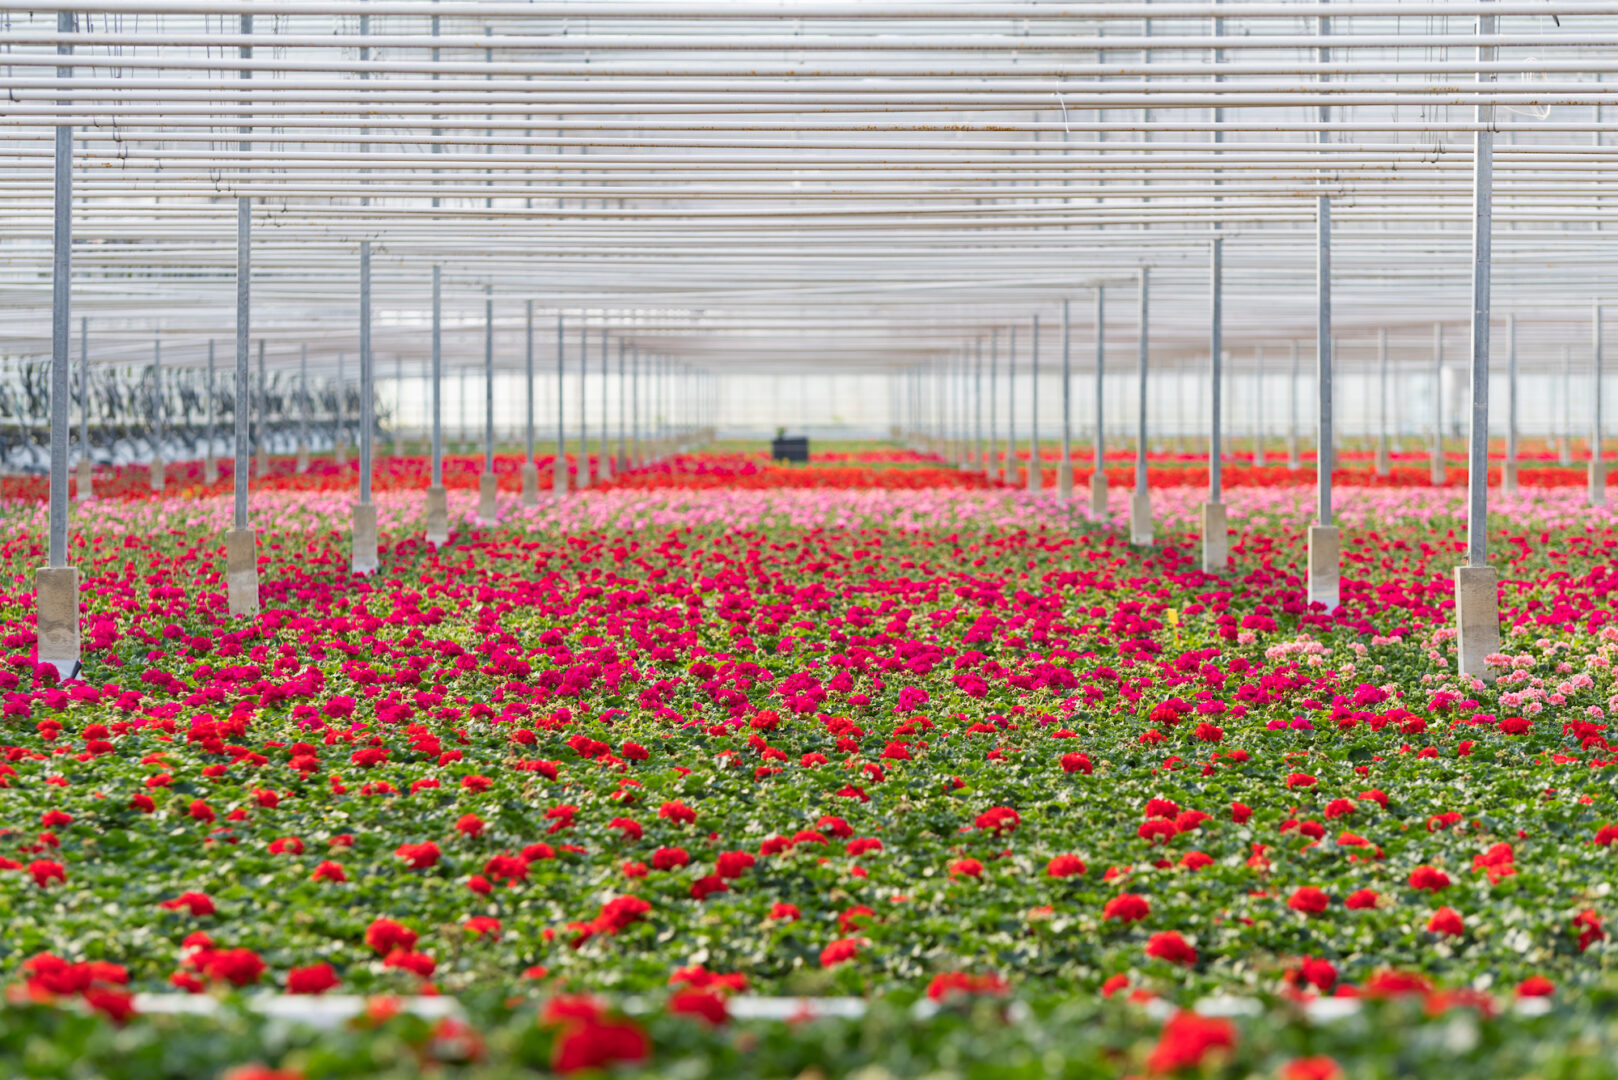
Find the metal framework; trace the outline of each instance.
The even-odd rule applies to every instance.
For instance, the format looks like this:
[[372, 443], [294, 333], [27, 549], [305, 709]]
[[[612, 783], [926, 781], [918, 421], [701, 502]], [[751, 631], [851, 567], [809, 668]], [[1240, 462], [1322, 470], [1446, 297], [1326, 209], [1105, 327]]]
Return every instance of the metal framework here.
[[[667, 452], [729, 375], [845, 371], [882, 375], [894, 427], [957, 461], [994, 470], [998, 441], [1060, 372], [1061, 405], [1040, 433], [1073, 448], [1072, 369], [1093, 343], [1092, 451], [1107, 437], [1137, 441], [1192, 388], [1213, 406], [1187, 425], [1218, 442], [1245, 429], [1222, 409], [1226, 380], [1267, 344], [1293, 348], [1293, 369], [1257, 386], [1290, 385], [1296, 427], [1299, 341], [1315, 340], [1315, 431], [1329, 449], [1352, 381], [1382, 404], [1422, 387], [1441, 421], [1446, 377], [1471, 387], [1465, 422], [1488, 425], [1490, 325], [1514, 317], [1512, 371], [1560, 390], [1561, 426], [1592, 426], [1592, 499], [1600, 499], [1599, 305], [1618, 291], [1615, 101], [1618, 3], [1586, 0], [1075, 0], [703, 0], [37, 0], [0, 18], [0, 357], [51, 362], [52, 566], [64, 561], [72, 315], [78, 315], [89, 366], [135, 363], [161, 327], [166, 370], [202, 369], [236, 320], [236, 401], [248, 401], [248, 337], [289, 374], [295, 352], [322, 379], [345, 352], [360, 354], [360, 503], [368, 504], [377, 359], [430, 360], [433, 446], [441, 447], [442, 368], [483, 355], [487, 461], [497, 370], [527, 381], [524, 443], [535, 445], [532, 321], [556, 321], [555, 446], [578, 466], [556, 471], [558, 493]], [[1115, 315], [1106, 335], [1137, 354], [1106, 383], [1101, 325], [1105, 287], [1139, 292], [1136, 325]], [[1032, 377], [999, 394], [998, 339], [1024, 325]], [[1431, 342], [1447, 325], [1470, 342], [1466, 364], [1447, 373]], [[1332, 529], [1330, 470], [1320, 475], [1316, 530]], [[245, 461], [251, 437], [246, 409], [235, 411], [235, 455]], [[1061, 315], [1062, 336], [1040, 342], [1032, 320]], [[1473, 445], [1474, 525], [1485, 500]], [[248, 524], [243, 469], [234, 526]], [[1065, 458], [1055, 477], [1064, 498], [1073, 486]], [[1219, 455], [1209, 502], [1219, 514]]]

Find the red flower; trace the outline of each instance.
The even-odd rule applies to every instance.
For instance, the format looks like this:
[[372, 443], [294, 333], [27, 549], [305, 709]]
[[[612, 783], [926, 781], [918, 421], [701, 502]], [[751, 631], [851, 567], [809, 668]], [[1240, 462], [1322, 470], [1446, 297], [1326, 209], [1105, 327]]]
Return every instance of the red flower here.
[[1237, 824], [1244, 824], [1251, 818], [1253, 811], [1249, 806], [1239, 802], [1233, 802], [1231, 806], [1231, 813], [1232, 821]]
[[619, 1062], [631, 1063], [645, 1061], [650, 1055], [650, 1044], [643, 1031], [632, 1022], [591, 1018], [566, 1024], [553, 1045], [551, 1066], [554, 1071], [564, 1074], [590, 1069], [601, 1069]]
[[625, 929], [639, 920], [652, 910], [650, 903], [638, 897], [630, 896], [620, 896], [612, 899], [603, 904], [598, 915], [588, 927], [593, 932], [615, 934]]
[[1047, 876], [1059, 879], [1077, 875], [1081, 875], [1087, 873], [1087, 866], [1078, 856], [1071, 854], [1064, 854], [1052, 858], [1047, 865]]
[[311, 875], [311, 881], [345, 882], [347, 878], [343, 867], [337, 862], [330, 860], [323, 860]]
[[304, 845], [299, 837], [283, 837], [271, 842], [268, 849], [270, 854], [275, 855], [283, 854], [296, 855], [303, 853]]
[[693, 882], [690, 888], [690, 894], [694, 900], [702, 901], [712, 895], [729, 891], [729, 887], [719, 875], [707, 875]]
[[1345, 1074], [1334, 1058], [1323, 1056], [1296, 1059], [1283, 1066], [1280, 1072], [1280, 1080], [1339, 1080]]
[[400, 845], [395, 851], [395, 855], [404, 860], [409, 869], [423, 869], [430, 868], [438, 862], [441, 852], [435, 842], [429, 841], [420, 843]]
[[1322, 991], [1330, 990], [1338, 978], [1338, 972], [1330, 962], [1320, 958], [1303, 958], [1296, 973], [1298, 978]]
[[976, 818], [975, 823], [978, 829], [987, 831], [992, 830], [998, 834], [1014, 832], [1020, 825], [1021, 819], [1017, 811], [1009, 807], [999, 806], [985, 811]]
[[1441, 870], [1430, 866], [1420, 866], [1412, 871], [1409, 880], [1410, 887], [1418, 890], [1438, 892], [1448, 887], [1451, 883], [1450, 877]]
[[801, 917], [801, 912], [797, 906], [789, 903], [777, 902], [772, 905], [768, 918], [772, 920], [798, 921]]
[[159, 906], [165, 909], [174, 911], [183, 910], [187, 911], [194, 917], [202, 917], [215, 914], [215, 906], [210, 897], [203, 893], [197, 892], [186, 892], [173, 899], [161, 902]]
[[199, 822], [210, 823], [216, 820], [216, 814], [205, 801], [198, 799], [192, 801], [187, 810], [188, 815]]
[[726, 1023], [729, 1017], [725, 1000], [720, 994], [700, 989], [684, 989], [674, 993], [669, 999], [668, 1010], [673, 1014], [696, 1016], [717, 1027]]
[[994, 973], [974, 974], [956, 972], [936, 975], [928, 986], [927, 995], [931, 1000], [941, 1001], [951, 996], [1002, 996], [1009, 993], [1009, 985], [1003, 977]]
[[1150, 957], [1188, 966], [1195, 964], [1197, 957], [1197, 951], [1176, 931], [1168, 931], [1155, 934], [1149, 939], [1145, 949], [1146, 954]]
[[1586, 909], [1573, 918], [1572, 924], [1575, 929], [1579, 931], [1578, 944], [1579, 949], [1582, 953], [1593, 943], [1606, 937], [1600, 917], [1594, 910]]
[[288, 994], [311, 995], [319, 995], [339, 985], [340, 981], [330, 963], [321, 962], [307, 967], [292, 968], [287, 972], [286, 986]]
[[468, 813], [458, 818], [455, 828], [461, 833], [469, 837], [476, 837], [484, 830], [485, 824], [482, 819], [475, 814]]
[[494, 940], [498, 940], [503, 926], [498, 919], [487, 916], [475, 916], [467, 919], [463, 924], [463, 928], [471, 935], [481, 937], [487, 935]]
[[1378, 906], [1379, 894], [1372, 889], [1361, 889], [1350, 894], [1345, 900], [1345, 907], [1352, 910], [1373, 909]]
[[1516, 992], [1518, 997], [1540, 997], [1551, 996], [1555, 991], [1555, 984], [1545, 976], [1535, 975], [1527, 978], [1520, 983]]
[[1427, 925], [1427, 930], [1433, 933], [1454, 936], [1460, 936], [1466, 931], [1461, 915], [1452, 908], [1445, 906], [1438, 909], [1431, 917]]
[[652, 867], [657, 870], [666, 871], [679, 868], [688, 865], [690, 861], [690, 856], [684, 849], [676, 847], [661, 847], [654, 852], [651, 862]]
[[65, 865], [51, 860], [35, 860], [29, 864], [27, 872], [33, 877], [37, 887], [42, 889], [47, 888], [52, 879], [65, 885], [67, 879]]
[[951, 861], [948, 866], [948, 873], [951, 878], [965, 877], [978, 878], [982, 875], [984, 868], [982, 862], [974, 858], [965, 858]]
[[[716, 871], [720, 877], [733, 879], [738, 878], [748, 869], [755, 865], [756, 859], [752, 854], [744, 851], [728, 851], [720, 854], [716, 860]], [[880, 850], [880, 842], [877, 842], [877, 850]]]
[[1327, 910], [1331, 902], [1326, 893], [1317, 887], [1306, 886], [1298, 888], [1287, 901], [1289, 908], [1307, 915], [1317, 915]]
[[858, 952], [858, 942], [852, 939], [839, 939], [824, 947], [820, 954], [820, 963], [823, 968], [830, 968], [856, 959]]
[[1086, 775], [1092, 775], [1093, 767], [1091, 761], [1087, 755], [1081, 752], [1065, 753], [1060, 760], [1060, 766], [1065, 773], [1081, 772]]
[[1125, 924], [1142, 921], [1150, 915], [1150, 905], [1146, 899], [1136, 894], [1124, 893], [1109, 900], [1103, 908], [1103, 920], [1117, 920]]
[[256, 953], [245, 947], [225, 950], [208, 952], [202, 965], [203, 973], [210, 979], [227, 981], [238, 987], [249, 985], [258, 981], [266, 969], [266, 965]]
[[1204, 1018], [1192, 1012], [1182, 1010], [1167, 1022], [1148, 1061], [1148, 1068], [1155, 1073], [1169, 1073], [1201, 1066], [1208, 1054], [1221, 1050], [1234, 1050], [1237, 1031], [1229, 1021], [1216, 1018]]
[[694, 824], [697, 816], [695, 811], [680, 801], [670, 801], [663, 803], [658, 812], [658, 816], [663, 819], [671, 821], [677, 824]]
[[393, 920], [383, 917], [379, 917], [373, 921], [366, 932], [365, 941], [379, 955], [386, 955], [397, 950], [408, 950], [413, 949], [418, 939], [417, 932]]
[[436, 963], [430, 955], [401, 949], [388, 954], [383, 961], [385, 967], [409, 971], [422, 979], [430, 978], [436, 968]]

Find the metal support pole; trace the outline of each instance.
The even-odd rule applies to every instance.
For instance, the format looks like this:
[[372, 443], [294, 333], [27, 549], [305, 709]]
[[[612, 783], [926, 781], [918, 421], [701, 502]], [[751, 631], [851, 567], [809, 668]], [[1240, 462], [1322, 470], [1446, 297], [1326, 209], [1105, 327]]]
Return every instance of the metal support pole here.
[[161, 354], [161, 338], [155, 334], [152, 367], [152, 377], [149, 400], [152, 429], [152, 457], [149, 469], [149, 480], [152, 491], [163, 491], [165, 486], [166, 470], [163, 452], [164, 424]]
[[88, 317], [81, 317], [80, 342], [80, 425], [78, 471], [75, 496], [80, 501], [87, 499], [92, 495], [92, 462], [88, 423], [91, 397], [88, 354]]
[[1211, 241], [1210, 284], [1210, 355], [1209, 456], [1210, 477], [1208, 501], [1214, 505], [1222, 502], [1222, 423], [1223, 401], [1222, 348], [1222, 239], [1217, 237]]
[[1042, 488], [1040, 435], [1038, 415], [1038, 404], [1040, 396], [1039, 375], [1039, 318], [1037, 312], [1032, 318], [1030, 357], [1030, 439], [1027, 489], [1031, 492], [1038, 492]]
[[[249, 372], [251, 253], [251, 200], [247, 197], [237, 197], [237, 281], [236, 372], [233, 410], [234, 432], [233, 465], [233, 528], [226, 533], [227, 592], [228, 610], [234, 617], [255, 617], [259, 609], [256, 534], [248, 519], [249, 446]], [[252, 33], [252, 15], [241, 15], [240, 32], [244, 37]], [[239, 54], [242, 59], [251, 59], [252, 46], [242, 45]], [[250, 153], [251, 143], [244, 139], [239, 144], [239, 152]], [[252, 72], [244, 66], [241, 78], [249, 80]]]
[[479, 479], [479, 521], [485, 525], [494, 525], [497, 520], [497, 480], [494, 473], [494, 327], [492, 285], [485, 283], [484, 425], [484, 467]]
[[442, 353], [441, 266], [435, 264], [432, 275], [432, 317], [430, 389], [431, 488], [443, 489], [443, 461], [442, 400], [443, 372]]
[[576, 476], [578, 489], [589, 487], [592, 482], [592, 468], [590, 460], [586, 418], [586, 402], [589, 342], [587, 319], [581, 316], [579, 331], [579, 362], [578, 405], [577, 414], [578, 424]]
[[988, 450], [984, 442], [984, 382], [983, 343], [980, 335], [974, 342], [974, 353], [972, 395], [972, 442], [974, 449], [974, 463], [977, 470], [987, 472], [989, 465]]
[[640, 349], [637, 345], [633, 350], [630, 366], [630, 405], [632, 457], [632, 466], [637, 469], [643, 468], [646, 463], [642, 438], [643, 426], [641, 383], [642, 366]]
[[1444, 455], [1442, 424], [1443, 417], [1442, 384], [1444, 345], [1443, 325], [1435, 322], [1433, 329], [1433, 345], [1434, 363], [1432, 384], [1433, 388], [1433, 428], [1431, 444], [1430, 480], [1435, 487], [1445, 483], [1447, 470]]
[[1562, 350], [1563, 372], [1561, 401], [1563, 414], [1561, 427], [1562, 435], [1559, 456], [1560, 463], [1565, 466], [1572, 464], [1572, 445], [1573, 439], [1572, 402], [1573, 369], [1572, 350], [1571, 345], [1564, 345]]
[[601, 409], [599, 435], [598, 473], [602, 482], [611, 481], [614, 471], [609, 446], [608, 406], [609, 402], [608, 371], [609, 354], [607, 329], [603, 327], [601, 336], [600, 369], [601, 397], [600, 395]]
[[1071, 500], [1072, 488], [1071, 443], [1071, 334], [1070, 301], [1064, 298], [1062, 310], [1062, 361], [1061, 384], [1062, 418], [1061, 445], [1057, 479], [1057, 502], [1065, 506]]
[[1008, 349], [1006, 378], [1007, 420], [1007, 435], [1004, 451], [1004, 458], [1000, 476], [1001, 481], [1008, 485], [1016, 485], [1020, 479], [1016, 465], [1016, 432], [1015, 417], [1016, 411], [1015, 368], [1016, 346], [1016, 328], [1014, 323], [1008, 330]]
[[1603, 439], [1603, 309], [1601, 303], [1593, 303], [1592, 308], [1592, 420], [1588, 482], [1588, 500], [1591, 506], [1598, 507], [1605, 504], [1605, 468], [1602, 443]]
[[1330, 265], [1330, 200], [1322, 195], [1317, 200], [1317, 458], [1317, 524], [1324, 527], [1332, 525], [1332, 476], [1334, 439], [1333, 426], [1333, 352]]
[[[1317, 274], [1317, 496], [1316, 521], [1308, 528], [1306, 599], [1312, 605], [1320, 605], [1328, 614], [1340, 606], [1341, 537], [1339, 529], [1333, 524], [1332, 481], [1336, 446], [1333, 427], [1334, 363], [1335, 340], [1332, 335], [1331, 278], [1331, 205], [1328, 197], [1317, 196]], [[1325, 34], [1328, 21], [1320, 18], [1321, 32]], [[1329, 115], [1329, 108], [1322, 107], [1323, 120]], [[1323, 60], [1330, 50], [1321, 49]]]
[[1149, 268], [1143, 266], [1139, 271], [1137, 305], [1137, 415], [1134, 479], [1130, 510], [1130, 540], [1133, 545], [1144, 546], [1152, 544], [1154, 530], [1147, 475], [1148, 451], [1149, 322]]
[[1093, 520], [1104, 521], [1107, 513], [1107, 480], [1105, 470], [1105, 422], [1104, 403], [1105, 381], [1105, 287], [1097, 286], [1095, 297], [1095, 355], [1094, 396], [1095, 418], [1092, 473], [1089, 480], [1089, 514]]
[[1377, 342], [1379, 379], [1376, 414], [1378, 418], [1378, 432], [1375, 456], [1375, 471], [1378, 476], [1386, 476], [1390, 473], [1388, 424], [1389, 402], [1389, 358], [1387, 332], [1384, 328], [1378, 330]]
[[[1499, 651], [1498, 570], [1487, 565], [1487, 471], [1488, 467], [1491, 281], [1492, 173], [1494, 106], [1483, 104], [1475, 106], [1471, 314], [1471, 407], [1468, 441], [1467, 565], [1455, 567], [1458, 673], [1492, 683], [1494, 676], [1486, 657]], [[1492, 81], [1494, 76], [1483, 69], [1495, 59], [1494, 46], [1478, 46], [1479, 84]], [[1477, 34], [1484, 41], [1495, 33], [1495, 15], [1478, 15]]]
[[1267, 466], [1266, 447], [1266, 426], [1264, 413], [1266, 362], [1264, 346], [1261, 344], [1255, 347], [1254, 364], [1254, 429], [1255, 439], [1253, 461], [1255, 468], [1261, 468]]
[[[296, 465], [296, 471], [300, 474], [305, 473], [308, 468], [310, 398], [308, 376], [308, 350], [305, 344], [300, 346], [300, 361], [298, 391], [299, 415], [299, 428]], [[210, 400], [212, 395], [211, 378], [212, 346], [210, 342]]]
[[1290, 344], [1290, 370], [1288, 386], [1288, 466], [1290, 471], [1298, 471], [1302, 468], [1299, 441], [1299, 421], [1298, 408], [1299, 386], [1301, 378], [1301, 363], [1299, 343], [1294, 339]]
[[570, 491], [571, 485], [566, 451], [564, 415], [565, 411], [564, 383], [565, 365], [565, 324], [563, 315], [559, 310], [556, 323], [556, 446], [553, 470], [553, 496], [564, 496]]
[[525, 508], [538, 506], [538, 472], [535, 457], [535, 380], [533, 300], [525, 300], [525, 391], [524, 460], [521, 471], [522, 481], [522, 503]]
[[628, 390], [628, 381], [626, 373], [626, 364], [627, 344], [624, 338], [620, 336], [618, 355], [619, 401], [617, 471], [621, 474], [630, 468], [627, 452], [627, 423], [628, 415], [626, 409]]
[[1516, 315], [1508, 315], [1507, 421], [1505, 455], [1502, 467], [1501, 487], [1505, 493], [1515, 493], [1518, 488], [1518, 419], [1519, 377], [1516, 324]]
[[1215, 236], [1210, 242], [1210, 389], [1209, 416], [1209, 496], [1202, 508], [1202, 570], [1211, 573], [1223, 573], [1229, 570], [1229, 544], [1226, 510], [1221, 500], [1222, 326], [1222, 238]]
[[[50, 375], [50, 456], [47, 565], [36, 570], [36, 630], [38, 663], [51, 667], [60, 680], [78, 675], [80, 650], [78, 570], [67, 563], [69, 497], [68, 448], [70, 382], [72, 182], [72, 128], [66, 124], [55, 127], [53, 213], [52, 326], [52, 363]], [[64, 34], [74, 32], [74, 16], [69, 12], [58, 12], [57, 31]], [[56, 76], [63, 81], [71, 78], [72, 68], [59, 65]], [[58, 44], [58, 55], [71, 55], [72, 45]]]
[[991, 334], [988, 375], [987, 420], [987, 443], [983, 469], [985, 477], [991, 482], [995, 480], [999, 471], [997, 459], [998, 455], [998, 431], [997, 418], [998, 396], [997, 392], [998, 370], [998, 328], [991, 328]]
[[208, 358], [206, 380], [204, 445], [205, 459], [205, 482], [211, 485], [218, 481], [218, 471], [215, 453], [216, 435], [216, 342], [211, 338], [208, 343]]
[[265, 340], [261, 337], [258, 341], [258, 377], [256, 397], [256, 409], [257, 423], [255, 444], [257, 459], [257, 474], [261, 480], [268, 472], [267, 377], [266, 373]]

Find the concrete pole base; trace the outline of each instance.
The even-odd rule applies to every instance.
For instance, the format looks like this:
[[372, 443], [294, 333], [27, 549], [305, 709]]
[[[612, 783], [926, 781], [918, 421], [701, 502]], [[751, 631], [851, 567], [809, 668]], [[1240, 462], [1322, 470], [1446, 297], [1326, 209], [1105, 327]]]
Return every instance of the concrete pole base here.
[[1149, 491], [1143, 487], [1132, 492], [1130, 500], [1130, 543], [1135, 546], [1151, 546], [1154, 541], [1154, 525]]
[[296, 473], [300, 475], [307, 473], [310, 461], [309, 453], [306, 447], [300, 446], [297, 452], [295, 468]]
[[1065, 460], [1058, 463], [1057, 470], [1057, 482], [1056, 487], [1058, 503], [1065, 505], [1071, 502], [1073, 489], [1073, 479], [1071, 462]]
[[1596, 458], [1589, 461], [1588, 474], [1588, 496], [1589, 504], [1593, 507], [1602, 507], [1605, 503], [1605, 488], [1606, 484], [1605, 465], [1603, 460]]
[[1321, 603], [1329, 614], [1340, 606], [1341, 541], [1339, 528], [1333, 526], [1311, 525], [1308, 530], [1307, 543], [1307, 567], [1306, 598], [1309, 604]]
[[261, 479], [269, 475], [269, 456], [261, 449], [257, 456], [256, 476]]
[[1039, 493], [1042, 488], [1042, 476], [1037, 460], [1031, 459], [1027, 469], [1027, 491], [1031, 493]]
[[163, 491], [165, 486], [166, 468], [162, 460], [153, 460], [149, 467], [149, 478], [151, 491]]
[[1488, 656], [1500, 650], [1498, 591], [1499, 574], [1496, 568], [1489, 566], [1460, 566], [1455, 568], [1455, 591], [1457, 624], [1458, 673], [1475, 677], [1487, 683], [1493, 683], [1495, 674], [1485, 661]]
[[1267, 459], [1263, 445], [1260, 444], [1255, 447], [1254, 458], [1254, 467], [1267, 467]]
[[347, 461], [346, 445], [339, 440], [334, 449], [334, 454], [335, 464], [340, 467], [346, 465]]
[[557, 461], [553, 467], [553, 496], [557, 498], [565, 497], [570, 492], [570, 483], [569, 468], [566, 461]]
[[1379, 443], [1376, 448], [1375, 457], [1375, 475], [1384, 477], [1388, 476], [1390, 471], [1390, 461], [1388, 448], [1385, 443]]
[[610, 482], [614, 477], [613, 460], [610, 454], [603, 453], [598, 460], [598, 482], [603, 483]]
[[1502, 465], [1501, 487], [1503, 492], [1509, 494], [1515, 494], [1519, 489], [1519, 483], [1518, 462], [1507, 460]]
[[522, 468], [522, 505], [527, 508], [532, 508], [538, 506], [538, 467], [531, 461], [527, 461]]
[[1447, 477], [1445, 465], [1440, 461], [1435, 461], [1431, 464], [1430, 475], [1430, 483], [1434, 486], [1441, 486], [1445, 484]]
[[1572, 465], [1572, 456], [1571, 439], [1564, 438], [1559, 441], [1559, 463], [1564, 466]]
[[77, 471], [75, 497], [79, 502], [89, 499], [93, 494], [92, 467], [89, 458], [81, 458], [77, 464]]
[[447, 505], [447, 494], [444, 486], [429, 486], [426, 492], [426, 520], [425, 537], [428, 542], [438, 547], [448, 542]]
[[36, 627], [38, 664], [52, 666], [60, 680], [76, 677], [80, 666], [79, 572], [76, 567], [41, 567], [36, 570]]
[[493, 473], [485, 472], [480, 476], [479, 489], [479, 517], [480, 523], [491, 526], [497, 523], [498, 517], [497, 499], [498, 493], [497, 479]]
[[1290, 439], [1287, 446], [1288, 466], [1289, 470], [1298, 472], [1301, 468], [1301, 460], [1299, 446], [1296, 439]]
[[366, 575], [376, 572], [379, 567], [377, 525], [377, 511], [374, 504], [358, 503], [353, 506], [351, 533], [351, 572]]
[[1230, 548], [1226, 507], [1222, 503], [1209, 501], [1201, 504], [1202, 550], [1202, 570], [1209, 573], [1225, 573], [1229, 570]]
[[1097, 522], [1105, 522], [1108, 515], [1108, 487], [1106, 474], [1098, 469], [1090, 475], [1088, 486], [1088, 508], [1090, 517]]
[[217, 483], [219, 479], [219, 472], [218, 463], [216, 459], [210, 455], [204, 459], [204, 482], [210, 485]]
[[225, 535], [227, 598], [229, 612], [234, 617], [255, 617], [260, 610], [256, 531], [250, 528], [228, 530]]

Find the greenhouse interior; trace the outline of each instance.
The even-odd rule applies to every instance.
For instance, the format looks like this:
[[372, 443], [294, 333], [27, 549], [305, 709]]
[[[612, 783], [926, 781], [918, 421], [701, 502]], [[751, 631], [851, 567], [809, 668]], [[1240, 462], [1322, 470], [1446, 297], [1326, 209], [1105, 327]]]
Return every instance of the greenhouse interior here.
[[0, 6], [0, 507], [7, 587], [0, 594], [0, 1075], [68, 1080], [312, 1080], [555, 1076], [904, 1080], [1474, 1077], [1618, 1078], [1618, 946], [1608, 936], [1617, 787], [1618, 523], [1607, 489], [1604, 334], [1618, 326], [1617, 0], [32, 0]]

